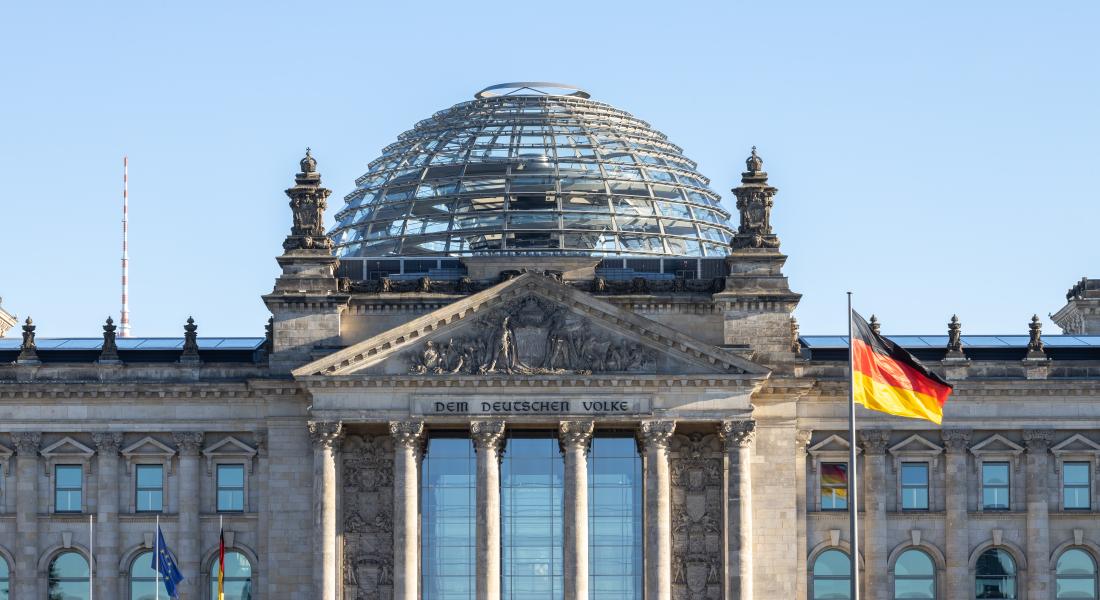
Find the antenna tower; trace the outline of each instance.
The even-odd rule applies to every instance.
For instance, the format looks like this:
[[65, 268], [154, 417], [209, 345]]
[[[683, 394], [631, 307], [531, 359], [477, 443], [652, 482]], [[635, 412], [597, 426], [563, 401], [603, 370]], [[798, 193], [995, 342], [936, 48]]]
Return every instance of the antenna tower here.
[[128, 157], [124, 156], [123, 164], [124, 168], [123, 179], [123, 200], [122, 223], [121, 294], [120, 337], [131, 337], [131, 331], [128, 302], [128, 256]]

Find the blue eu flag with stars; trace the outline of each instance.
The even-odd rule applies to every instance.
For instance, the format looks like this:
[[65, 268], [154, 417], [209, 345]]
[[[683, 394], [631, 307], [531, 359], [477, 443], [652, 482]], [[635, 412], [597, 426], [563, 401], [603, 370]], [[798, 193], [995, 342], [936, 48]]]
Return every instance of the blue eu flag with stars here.
[[178, 586], [184, 579], [177, 567], [175, 558], [173, 554], [167, 547], [162, 530], [158, 527], [157, 551], [153, 559], [152, 568], [160, 573], [167, 592], [171, 598], [176, 599], [179, 597]]

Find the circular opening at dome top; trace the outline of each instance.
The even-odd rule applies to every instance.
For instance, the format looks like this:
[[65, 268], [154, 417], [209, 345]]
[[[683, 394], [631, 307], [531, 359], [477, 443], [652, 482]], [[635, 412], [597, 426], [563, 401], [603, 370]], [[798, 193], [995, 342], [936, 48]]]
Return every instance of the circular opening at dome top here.
[[550, 82], [510, 82], [493, 85], [485, 88], [475, 94], [475, 99], [482, 99], [503, 96], [568, 96], [587, 99], [591, 97], [588, 92], [578, 87], [567, 84]]

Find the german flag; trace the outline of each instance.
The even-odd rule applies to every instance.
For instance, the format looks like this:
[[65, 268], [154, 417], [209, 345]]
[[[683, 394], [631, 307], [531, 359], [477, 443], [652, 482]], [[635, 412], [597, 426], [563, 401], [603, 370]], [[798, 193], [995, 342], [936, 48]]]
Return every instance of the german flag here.
[[905, 417], [926, 419], [937, 424], [942, 422], [943, 408], [953, 387], [936, 374], [931, 372], [912, 355], [888, 339], [874, 332], [866, 321], [856, 312], [852, 310], [852, 333], [851, 340], [853, 401], [869, 409]]

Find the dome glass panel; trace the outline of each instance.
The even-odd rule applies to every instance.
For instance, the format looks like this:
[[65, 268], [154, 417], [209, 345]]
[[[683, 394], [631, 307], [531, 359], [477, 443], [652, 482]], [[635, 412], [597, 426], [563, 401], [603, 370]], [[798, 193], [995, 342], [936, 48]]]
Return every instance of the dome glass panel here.
[[458, 256], [500, 253], [559, 253], [601, 255], [726, 256], [733, 230], [719, 196], [709, 188], [709, 181], [668, 137], [628, 113], [591, 99], [583, 90], [560, 84], [512, 83], [485, 88], [472, 101], [460, 103], [416, 124], [367, 166], [369, 171], [356, 180], [357, 189], [348, 195], [331, 234], [340, 257], [415, 256]]

